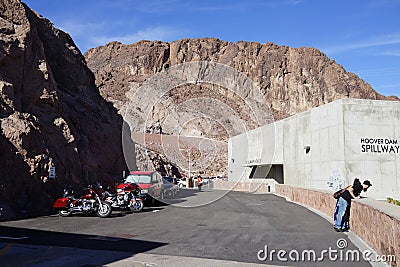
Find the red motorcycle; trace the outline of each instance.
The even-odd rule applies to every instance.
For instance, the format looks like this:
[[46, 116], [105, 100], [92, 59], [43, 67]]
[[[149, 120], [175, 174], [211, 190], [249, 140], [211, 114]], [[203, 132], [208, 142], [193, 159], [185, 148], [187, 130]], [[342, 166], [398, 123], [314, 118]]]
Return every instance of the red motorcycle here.
[[88, 214], [92, 213], [92, 214], [96, 213], [98, 217], [104, 218], [109, 216], [112, 211], [111, 204], [104, 202], [101, 198], [103, 193], [101, 187], [95, 187], [91, 185], [86, 189], [88, 193], [83, 195], [79, 198], [75, 198], [73, 195], [73, 191], [71, 191], [64, 189], [64, 197], [56, 200], [53, 206], [54, 209], [58, 210], [59, 214], [64, 217], [69, 216], [74, 213], [81, 213]]
[[117, 187], [117, 194], [111, 194], [107, 192], [106, 195], [105, 201], [110, 204], [112, 208], [125, 209], [129, 209], [133, 212], [140, 212], [143, 208], [143, 200], [139, 196], [141, 188], [137, 184], [133, 183], [120, 183]]

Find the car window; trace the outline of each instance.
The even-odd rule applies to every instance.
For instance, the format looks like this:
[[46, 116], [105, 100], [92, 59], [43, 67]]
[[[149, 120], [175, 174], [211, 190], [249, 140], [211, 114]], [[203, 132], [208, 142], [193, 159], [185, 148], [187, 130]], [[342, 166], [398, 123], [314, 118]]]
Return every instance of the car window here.
[[131, 182], [132, 183], [151, 183], [151, 177], [150, 175], [146, 175], [130, 174], [132, 175], [128, 175], [125, 180], [125, 183]]

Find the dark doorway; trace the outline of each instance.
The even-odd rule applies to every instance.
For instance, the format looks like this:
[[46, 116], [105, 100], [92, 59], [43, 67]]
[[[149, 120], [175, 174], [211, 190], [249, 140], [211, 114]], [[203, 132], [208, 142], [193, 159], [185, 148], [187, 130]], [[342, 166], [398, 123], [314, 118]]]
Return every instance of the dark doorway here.
[[283, 184], [284, 182], [284, 177], [283, 164], [273, 164], [271, 165], [263, 165], [251, 166], [252, 169], [250, 175], [249, 174], [249, 179], [273, 179], [278, 183]]

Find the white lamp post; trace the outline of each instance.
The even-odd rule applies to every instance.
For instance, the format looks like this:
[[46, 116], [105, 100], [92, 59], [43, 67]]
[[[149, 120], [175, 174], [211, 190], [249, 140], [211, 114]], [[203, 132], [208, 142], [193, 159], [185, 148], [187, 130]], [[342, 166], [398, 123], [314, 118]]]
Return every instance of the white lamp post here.
[[184, 148], [178, 150], [182, 151], [186, 151], [186, 152], [188, 155], [189, 162], [188, 171], [188, 179], [186, 183], [186, 187], [189, 188], [189, 182], [191, 178], [191, 155], [190, 151], [191, 153], [191, 148], [182, 149]]

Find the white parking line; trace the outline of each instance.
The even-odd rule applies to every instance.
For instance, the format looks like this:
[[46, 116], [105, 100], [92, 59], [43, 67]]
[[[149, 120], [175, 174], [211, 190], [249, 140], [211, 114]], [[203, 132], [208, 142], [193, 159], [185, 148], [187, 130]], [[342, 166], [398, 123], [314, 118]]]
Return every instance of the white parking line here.
[[121, 238], [108, 237], [104, 236], [94, 236], [92, 237], [91, 237], [86, 238], [92, 240], [96, 240], [107, 241], [116, 242], [121, 240]]
[[30, 238], [28, 237], [12, 237], [0, 236], [0, 239], [16, 240], [20, 240]]

